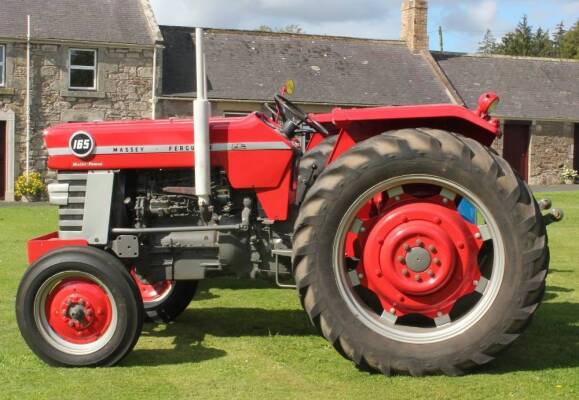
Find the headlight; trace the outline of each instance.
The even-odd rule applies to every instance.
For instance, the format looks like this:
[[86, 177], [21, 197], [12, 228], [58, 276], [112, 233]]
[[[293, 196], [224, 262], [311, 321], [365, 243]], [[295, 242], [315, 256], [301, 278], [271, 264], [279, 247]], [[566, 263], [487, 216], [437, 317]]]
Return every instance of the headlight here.
[[478, 103], [477, 114], [482, 117], [486, 117], [487, 116], [496, 109], [500, 102], [499, 96], [494, 92], [487, 92], [480, 97]]

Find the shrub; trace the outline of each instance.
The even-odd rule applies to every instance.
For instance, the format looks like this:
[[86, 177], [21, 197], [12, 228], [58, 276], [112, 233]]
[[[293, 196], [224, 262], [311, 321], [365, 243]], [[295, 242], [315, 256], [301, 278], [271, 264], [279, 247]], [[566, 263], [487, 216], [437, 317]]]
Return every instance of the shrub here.
[[573, 169], [566, 166], [562, 168], [560, 175], [561, 179], [565, 182], [566, 181], [576, 181], [576, 180], [579, 176], [579, 175], [578, 171]]
[[32, 172], [28, 174], [28, 180], [26, 174], [21, 175], [16, 182], [15, 188], [15, 192], [16, 196], [21, 198], [24, 197], [31, 199], [39, 199], [45, 192], [46, 188], [41, 176], [38, 172]]

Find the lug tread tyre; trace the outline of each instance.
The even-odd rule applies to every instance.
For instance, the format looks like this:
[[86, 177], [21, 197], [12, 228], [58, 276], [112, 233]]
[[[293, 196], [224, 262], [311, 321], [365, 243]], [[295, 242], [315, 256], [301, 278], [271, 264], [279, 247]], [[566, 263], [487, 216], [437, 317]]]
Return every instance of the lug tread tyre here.
[[[137, 342], [141, 333], [143, 320], [143, 310], [141, 296], [136, 285], [128, 271], [117, 258], [101, 250], [90, 247], [71, 247], [60, 249], [49, 253], [41, 258], [28, 268], [20, 284], [16, 299], [16, 313], [18, 325], [23, 337], [29, 346], [42, 360], [51, 365], [62, 367], [103, 367], [116, 365], [131, 351]], [[65, 271], [78, 271], [87, 273], [99, 279], [111, 292], [117, 305], [118, 319], [118, 327], [108, 343], [101, 349], [89, 354], [75, 355], [63, 352], [54, 347], [46, 341], [40, 332], [34, 317], [33, 308], [36, 294], [43, 283], [52, 276]]]
[[[445, 131], [422, 128], [389, 132], [357, 144], [326, 168], [306, 195], [295, 224], [293, 269], [301, 302], [314, 326], [341, 354], [361, 367], [366, 367], [384, 374], [402, 373], [417, 376], [429, 374], [463, 375], [467, 370], [490, 362], [496, 354], [508, 347], [522, 332], [529, 323], [543, 296], [549, 259], [546, 231], [539, 209], [528, 187], [513, 171], [507, 162], [490, 149], [471, 139]], [[469, 174], [488, 190], [495, 191], [503, 207], [513, 215], [509, 229], [516, 233], [519, 248], [506, 251], [520, 251], [517, 292], [512, 294], [512, 305], [495, 318], [494, 324], [474, 343], [468, 343], [451, 353], [419, 363], [416, 354], [392, 356], [388, 349], [384, 350], [368, 345], [359, 332], [367, 328], [353, 316], [343, 312], [346, 306], [336, 289], [331, 267], [324, 268], [317, 259], [322, 251], [331, 252], [321, 229], [329, 222], [327, 210], [342, 198], [342, 188], [374, 170], [393, 168], [401, 161], [408, 163], [420, 163], [424, 161], [436, 161], [449, 171], [456, 167]]]

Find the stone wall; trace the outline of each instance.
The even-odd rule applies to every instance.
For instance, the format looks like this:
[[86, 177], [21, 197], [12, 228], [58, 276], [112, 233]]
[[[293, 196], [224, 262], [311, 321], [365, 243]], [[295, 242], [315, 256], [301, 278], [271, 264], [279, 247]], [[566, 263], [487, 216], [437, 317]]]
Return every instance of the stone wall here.
[[531, 132], [531, 138], [529, 160], [530, 168], [529, 177], [529, 183], [533, 185], [548, 185], [560, 183], [560, 169], [565, 166], [571, 167], [573, 163], [574, 124], [563, 122], [550, 122], [538, 121], [533, 124]]
[[[30, 168], [42, 172], [46, 171], [46, 152], [43, 145], [42, 132], [45, 128], [63, 122], [79, 121], [151, 118], [151, 106], [153, 67], [153, 49], [98, 47], [97, 91], [73, 91], [68, 89], [68, 46], [52, 44], [33, 44], [31, 52], [31, 119]], [[6, 48], [6, 88], [0, 88], [0, 106], [6, 106], [15, 112], [16, 116], [15, 126], [17, 175], [25, 170], [26, 126], [25, 97], [26, 81], [26, 43], [7, 43]], [[92, 48], [89, 46], [77, 45], [73, 48]]]

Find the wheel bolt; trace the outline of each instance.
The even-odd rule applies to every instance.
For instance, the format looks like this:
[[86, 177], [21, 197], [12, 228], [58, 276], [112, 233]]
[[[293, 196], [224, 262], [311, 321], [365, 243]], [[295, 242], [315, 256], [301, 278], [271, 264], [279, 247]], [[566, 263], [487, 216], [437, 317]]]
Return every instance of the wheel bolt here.
[[405, 251], [409, 251], [411, 250], [411, 246], [408, 244], [404, 244], [403, 248], [404, 248]]
[[441, 261], [440, 259], [436, 257], [435, 259], [434, 257], [434, 264], [439, 266], [441, 265]]
[[404, 264], [405, 264], [406, 261], [404, 257], [403, 256], [399, 256], [398, 259], [399, 263]]
[[407, 268], [405, 268], [402, 270], [402, 274], [405, 276], [409, 276], [409, 272]]
[[429, 248], [430, 252], [435, 253], [437, 252], [437, 250], [435, 246], [434, 245], [430, 245]]
[[434, 273], [433, 271], [429, 269], [427, 272], [427, 273], [430, 277], [434, 277]]
[[423, 241], [421, 239], [417, 239], [416, 242], [417, 245], [419, 246], [423, 246]]
[[419, 282], [422, 280], [421, 276], [417, 274], [416, 276], [415, 274], [415, 279], [418, 283]]

